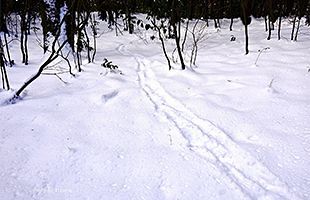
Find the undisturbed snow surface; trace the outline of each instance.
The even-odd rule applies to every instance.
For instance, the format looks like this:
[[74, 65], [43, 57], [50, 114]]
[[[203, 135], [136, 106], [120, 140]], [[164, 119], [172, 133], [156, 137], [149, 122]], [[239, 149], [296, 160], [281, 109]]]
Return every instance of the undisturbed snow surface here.
[[[85, 64], [82, 72], [73, 78], [66, 74], [60, 75], [67, 85], [54, 76], [43, 75], [29, 87], [22, 100], [14, 105], [0, 105], [0, 199], [157, 199], [310, 199], [310, 71], [310, 36], [308, 27], [302, 26], [298, 42], [290, 42], [289, 37], [291, 26], [287, 21], [284, 27], [282, 40], [278, 41], [275, 34], [271, 41], [266, 41], [263, 21], [254, 21], [250, 26], [250, 54], [245, 56], [243, 50], [243, 29], [239, 21], [232, 32], [227, 31], [228, 21], [223, 21], [221, 30], [208, 29], [203, 40], [199, 45], [198, 67], [181, 71], [176, 63], [172, 71], [168, 71], [159, 42], [150, 40], [151, 32], [116, 37], [114, 32], [106, 32], [99, 40], [97, 60], [96, 64]], [[44, 59], [41, 48], [30, 49], [30, 66], [24, 66], [19, 63], [18, 44], [11, 43], [17, 65], [7, 70], [13, 88], [17, 89], [37, 68]], [[119, 66], [122, 75], [109, 72], [99, 65], [105, 56]], [[10, 96], [11, 92], [0, 91], [0, 99], [2, 103]], [[271, 48], [262, 52], [256, 64], [254, 64], [260, 50], [267, 47]], [[169, 52], [173, 50], [172, 41], [168, 43]], [[231, 34], [236, 37], [236, 42], [230, 42]], [[56, 67], [65, 67], [65, 63], [58, 63]], [[190, 41], [186, 47], [190, 53]]]

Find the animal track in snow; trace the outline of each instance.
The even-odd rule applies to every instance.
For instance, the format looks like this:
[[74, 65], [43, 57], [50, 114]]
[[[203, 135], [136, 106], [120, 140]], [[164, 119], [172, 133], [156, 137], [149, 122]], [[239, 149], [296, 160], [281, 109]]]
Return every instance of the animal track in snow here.
[[271, 199], [299, 199], [289, 189], [286, 184], [282, 183], [279, 178], [272, 174], [264, 165], [259, 162], [243, 149], [228, 136], [214, 125], [208, 121], [200, 118], [189, 110], [181, 103], [166, 92], [160, 84], [151, 70], [146, 68], [143, 59], [136, 57], [140, 68], [138, 72], [141, 83], [141, 86], [149, 98], [155, 106], [158, 112], [162, 112], [168, 120], [173, 122], [179, 131], [188, 142], [188, 146], [191, 150], [212, 162], [216, 166], [244, 193], [251, 199], [255, 198], [260, 199], [270, 198]]
[[161, 85], [158, 81], [153, 71], [147, 66], [151, 63], [142, 56], [133, 54], [127, 52], [123, 44], [118, 49], [121, 54], [133, 56], [136, 60], [138, 67], [137, 71], [140, 85], [145, 94], [154, 105], [156, 111], [167, 119], [174, 126], [187, 142], [187, 148], [208, 161], [219, 169], [223, 175], [227, 177], [242, 193], [250, 199], [300, 199], [294, 192], [265, 166], [257, 160], [249, 153], [241, 147], [228, 135], [209, 121], [201, 118], [190, 110], [183, 104], [168, 93]]
[[112, 91], [102, 95], [101, 97], [101, 101], [102, 103], [106, 103], [110, 100], [118, 95], [119, 91], [117, 90], [113, 90], [115, 91]]

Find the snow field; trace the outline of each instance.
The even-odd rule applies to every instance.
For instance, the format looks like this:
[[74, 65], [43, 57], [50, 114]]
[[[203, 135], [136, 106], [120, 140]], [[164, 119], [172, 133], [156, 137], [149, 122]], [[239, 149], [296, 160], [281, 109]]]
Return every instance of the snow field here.
[[[301, 27], [299, 42], [291, 42], [284, 38], [278, 42], [275, 34], [270, 42], [265, 40], [263, 22], [255, 19], [250, 26], [250, 55], [243, 55], [243, 30], [240, 23], [236, 23], [233, 32], [228, 32], [225, 20], [221, 30], [207, 29], [206, 38], [200, 45], [197, 68], [180, 71], [176, 63], [173, 70], [169, 72], [158, 42], [148, 40], [150, 33], [143, 33], [147, 43], [139, 37], [126, 35], [115, 37], [113, 32], [104, 33], [99, 40], [97, 62], [83, 65], [84, 71], [75, 78], [65, 75], [61, 77], [69, 84], [65, 84], [55, 77], [44, 75], [28, 89], [23, 100], [14, 105], [0, 106], [0, 159], [0, 196], [4, 199], [310, 199], [310, 176], [309, 172], [310, 156], [310, 117], [309, 68], [310, 42], [309, 27]], [[29, 67], [25, 67], [20, 64], [8, 69], [9, 75], [13, 88], [18, 88], [27, 77], [34, 72], [43, 58], [34, 55], [41, 55], [41, 49], [33, 48]], [[106, 57], [118, 65], [123, 75], [110, 73], [100, 66], [101, 60]], [[290, 23], [284, 24], [283, 36], [289, 37]], [[1, 102], [7, 98], [11, 93], [0, 91]], [[18, 47], [13, 45], [14, 57], [17, 62], [19, 56]], [[271, 48], [262, 52], [256, 65], [258, 51], [267, 47]], [[173, 50], [173, 42], [168, 42], [169, 52]], [[236, 42], [230, 42], [230, 35], [236, 36]]]

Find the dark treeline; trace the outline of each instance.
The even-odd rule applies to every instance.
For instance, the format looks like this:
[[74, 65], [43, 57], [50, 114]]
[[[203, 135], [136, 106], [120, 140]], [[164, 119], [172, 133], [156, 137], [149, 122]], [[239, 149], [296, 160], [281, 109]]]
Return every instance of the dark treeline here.
[[[301, 18], [306, 17], [306, 24], [310, 25], [310, 0], [185, 0], [17, 0], [0, 0], [0, 59], [3, 88], [10, 89], [5, 67], [14, 65], [14, 61], [11, 57], [7, 38], [20, 40], [20, 48], [22, 56], [22, 63], [28, 65], [29, 58], [28, 51], [28, 36], [41, 30], [42, 36], [41, 40], [42, 52], [50, 55], [46, 61], [39, 69], [37, 74], [29, 79], [16, 93], [17, 98], [24, 89], [44, 71], [49, 64], [57, 58], [64, 59], [69, 67], [69, 71], [73, 76], [71, 64], [73, 58], [76, 69], [80, 72], [82, 63], [81, 54], [85, 51], [89, 62], [93, 62], [96, 54], [96, 43], [99, 21], [106, 21], [109, 27], [115, 29], [117, 34], [127, 30], [132, 35], [137, 26], [147, 29], [152, 29], [157, 32], [170, 70], [171, 64], [165, 48], [165, 39], [175, 39], [175, 51], [178, 55], [181, 68], [185, 70], [185, 63], [183, 58], [184, 44], [186, 39], [189, 20], [205, 21], [208, 27], [211, 20], [216, 28], [221, 28], [221, 18], [230, 19], [231, 23], [229, 29], [233, 30], [233, 19], [240, 18], [245, 26], [245, 50], [248, 54], [248, 27], [251, 23], [251, 17], [265, 19], [265, 29], [268, 33], [266, 39], [270, 40], [276, 21], [278, 25], [278, 39], [281, 39], [281, 23], [283, 18], [292, 18], [292, 27], [291, 40], [297, 40]], [[191, 64], [195, 62], [197, 51], [197, 41], [193, 35], [195, 47], [193, 46]], [[136, 13], [145, 13], [148, 17], [148, 23], [136, 18]], [[186, 28], [185, 35], [181, 35], [184, 25]]]

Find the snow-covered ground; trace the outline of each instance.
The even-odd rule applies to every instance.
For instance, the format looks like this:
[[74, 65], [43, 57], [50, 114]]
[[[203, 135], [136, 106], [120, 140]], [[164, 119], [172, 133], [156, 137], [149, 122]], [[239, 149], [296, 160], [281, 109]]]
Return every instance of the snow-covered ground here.
[[[275, 30], [271, 40], [267, 41], [263, 21], [254, 20], [250, 26], [250, 55], [244, 55], [244, 34], [242, 25], [237, 20], [232, 32], [228, 31], [229, 20], [222, 22], [222, 29], [208, 28], [204, 39], [199, 44], [197, 67], [181, 71], [178, 64], [174, 64], [174, 69], [169, 72], [158, 40], [150, 41], [151, 32], [132, 35], [115, 36], [115, 31], [107, 32], [99, 38], [97, 61], [93, 64], [85, 64], [82, 72], [73, 77], [68, 74], [59, 75], [66, 84], [55, 76], [43, 75], [27, 89], [23, 99], [15, 105], [0, 105], [0, 199], [51, 199], [91, 199], [172, 199], [237, 199], [310, 199], [310, 53], [310, 28], [301, 26], [298, 42], [289, 41], [291, 26], [287, 21], [283, 23], [282, 40], [278, 41]], [[38, 67], [43, 60], [42, 50], [35, 45], [36, 37], [32, 36], [29, 67], [20, 64], [20, 55], [17, 43], [11, 45], [13, 56], [17, 64], [8, 70], [12, 88], [17, 89]], [[112, 73], [100, 66], [104, 57], [119, 65], [122, 74]], [[0, 91], [0, 101], [4, 102], [12, 93]], [[173, 40], [167, 44], [170, 54], [173, 49]], [[259, 50], [269, 47], [261, 53], [255, 65]], [[55, 67], [67, 67], [64, 63], [58, 63]], [[231, 35], [236, 36], [236, 41], [230, 42]], [[185, 47], [190, 51], [190, 40]]]

